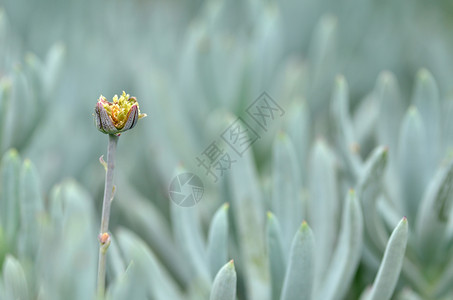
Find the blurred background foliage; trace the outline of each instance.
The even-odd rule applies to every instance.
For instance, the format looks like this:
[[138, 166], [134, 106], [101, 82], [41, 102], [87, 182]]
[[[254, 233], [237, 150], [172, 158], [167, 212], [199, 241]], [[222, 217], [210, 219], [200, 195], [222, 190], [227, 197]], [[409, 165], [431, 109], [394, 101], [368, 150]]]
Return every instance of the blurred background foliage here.
[[[101, 93], [109, 99], [124, 90], [139, 99], [141, 111], [149, 115], [134, 130], [122, 135], [119, 143], [116, 174], [117, 195], [112, 210], [112, 233], [118, 229], [124, 254], [135, 238], [124, 227], [133, 232], [150, 247], [179, 290], [197, 299], [197, 285], [191, 283], [190, 270], [195, 267], [185, 265], [179, 246], [175, 248], [171, 232], [178, 236], [175, 215], [182, 214], [172, 210], [167, 194], [169, 181], [182, 169], [203, 174], [195, 159], [237, 116], [244, 116], [246, 107], [265, 91], [287, 111], [253, 147], [249, 158], [240, 161], [229, 177], [215, 183], [203, 176], [206, 189], [202, 202], [188, 214], [196, 214], [200, 224], [200, 237], [207, 237], [212, 215], [223, 202], [232, 202], [231, 233], [228, 258], [239, 256], [243, 234], [239, 220], [247, 219], [233, 203], [245, 172], [253, 187], [259, 187], [260, 207], [257, 211], [258, 224], [264, 224], [265, 211], [273, 208], [272, 195], [278, 156], [277, 132], [286, 131], [297, 153], [297, 176], [301, 176], [295, 192], [313, 193], [312, 172], [325, 156], [327, 165], [340, 165], [330, 196], [343, 199], [346, 189], [357, 186], [362, 162], [383, 140], [389, 148], [390, 169], [396, 170], [398, 136], [404, 113], [412, 102], [425, 115], [416, 101], [417, 83], [429, 81], [439, 99], [442, 133], [418, 147], [427, 147], [441, 140], [442, 144], [420, 172], [426, 172], [426, 178], [409, 178], [405, 183], [389, 184], [390, 199], [416, 182], [421, 194], [442, 159], [452, 146], [453, 134], [447, 112], [453, 111], [452, 55], [453, 51], [452, 21], [453, 7], [450, 1], [304, 0], [260, 1], [256, 0], [132, 1], [45, 1], [1, 0], [0, 5], [0, 148], [3, 154], [13, 147], [19, 152], [5, 155], [22, 164], [16, 154], [33, 162], [32, 181], [37, 180], [35, 193], [43, 198], [41, 204], [47, 211], [68, 209], [62, 203], [73, 203], [76, 211], [87, 211], [83, 218], [86, 222], [76, 235], [82, 245], [91, 245], [85, 250], [95, 253], [97, 225], [99, 221], [104, 175], [97, 158], [106, 152], [107, 137], [95, 130], [92, 113], [97, 99]], [[388, 82], [395, 83], [398, 97], [395, 116], [385, 120], [379, 113], [376, 96]], [[362, 264], [349, 291], [354, 299], [372, 281], [378, 264], [368, 268]], [[73, 258], [63, 244], [57, 242], [60, 232], [46, 232], [48, 240], [58, 244], [59, 258], [70, 266]], [[260, 299], [247, 293], [246, 272], [238, 266], [238, 298]], [[344, 111], [348, 117], [345, 122], [340, 108], [330, 106], [335, 87], [348, 98]], [[59, 276], [63, 270], [47, 270], [49, 280], [59, 278], [62, 290], [72, 277]], [[77, 231], [70, 215], [63, 221], [51, 213], [48, 222], [63, 222], [70, 232]], [[349, 142], [359, 143], [359, 152], [351, 156], [342, 152]], [[108, 274], [111, 283], [125, 266], [118, 263]], [[86, 201], [79, 205], [64, 194], [80, 193]], [[379, 131], [387, 125], [396, 133], [387, 140]], [[87, 266], [83, 271], [94, 280], [95, 267]], [[397, 224], [392, 214], [385, 228], [389, 231]], [[333, 217], [338, 224], [343, 204], [339, 204]], [[286, 251], [293, 235], [284, 233]], [[323, 181], [331, 175], [320, 172], [317, 176]], [[35, 271], [47, 269], [38, 261], [37, 260]], [[311, 150], [322, 157], [309, 159]], [[87, 263], [96, 261], [96, 256], [88, 255]], [[89, 299], [75, 293], [74, 299]], [[341, 132], [345, 128], [352, 128], [353, 133]], [[93, 239], [88, 242], [82, 240], [91, 234]], [[377, 246], [379, 260], [383, 250]], [[39, 295], [38, 286], [30, 290]], [[301, 214], [310, 221], [309, 213]], [[9, 248], [11, 254], [20, 250]], [[295, 139], [302, 132], [303, 138]]]
[[[179, 135], [194, 135], [194, 141], [184, 146], [165, 150], [175, 152], [176, 160], [180, 161], [179, 152], [184, 152], [187, 157], [195, 157], [211, 138], [201, 126], [219, 108], [238, 114], [264, 90], [284, 105], [292, 99], [290, 88], [298, 90], [291, 93], [315, 103], [327, 102], [331, 94], [333, 78], [340, 72], [349, 82], [352, 107], [360, 102], [373, 88], [378, 75], [383, 70], [390, 70], [397, 76], [405, 100], [411, 94], [415, 72], [422, 67], [429, 69], [437, 80], [441, 95], [450, 95], [452, 88], [450, 77], [452, 38], [449, 34], [451, 6], [448, 1], [432, 3], [421, 1], [284, 1], [94, 1], [20, 1], [2, 1], [2, 55], [1, 74], [6, 78], [25, 75], [30, 52], [44, 62], [51, 48], [58, 42], [64, 53], [64, 62], [51, 95], [41, 95], [47, 103], [45, 116], [39, 124], [31, 126], [36, 133], [25, 142], [15, 141], [7, 145], [18, 148], [38, 164], [38, 168], [44, 175], [43, 185], [46, 191], [61, 178], [71, 176], [81, 179], [105, 147], [97, 132], [92, 130], [92, 98], [101, 94], [111, 97], [125, 89], [142, 101], [142, 109], [151, 116], [144, 127], [122, 138], [122, 143], [137, 145], [136, 136], [140, 138], [144, 159], [153, 161], [150, 151], [158, 152], [160, 140], [156, 135], [165, 136], [167, 143], [173, 144]], [[321, 99], [310, 99], [306, 86], [316, 77], [312, 69], [320, 73], [319, 88], [311, 93], [320, 93]], [[183, 121], [187, 121], [192, 125], [186, 133], [178, 132]], [[324, 41], [316, 40], [318, 30], [328, 30]], [[171, 115], [171, 119], [158, 120], [162, 115]], [[315, 135], [327, 135], [321, 127]], [[38, 91], [29, 91], [36, 99]], [[71, 138], [66, 138], [70, 127]], [[297, 82], [296, 75], [303, 76]], [[73, 112], [64, 115], [61, 111]], [[167, 172], [174, 171], [171, 165]]]

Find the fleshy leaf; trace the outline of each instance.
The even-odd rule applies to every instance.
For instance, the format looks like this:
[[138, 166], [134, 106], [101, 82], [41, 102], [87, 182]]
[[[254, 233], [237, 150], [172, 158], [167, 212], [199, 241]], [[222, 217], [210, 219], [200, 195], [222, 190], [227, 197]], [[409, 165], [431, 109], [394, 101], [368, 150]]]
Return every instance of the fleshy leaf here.
[[236, 273], [233, 260], [232, 260], [226, 264], [220, 269], [215, 278], [212, 287], [209, 300], [236, 300], [236, 284], [237, 280]]
[[209, 260], [209, 266], [211, 274], [214, 278], [215, 275], [225, 263], [227, 261], [228, 253], [228, 211], [229, 205], [226, 203], [219, 208], [215, 214], [212, 220], [211, 225], [209, 229], [207, 251], [207, 256]]
[[[40, 287], [45, 291], [45, 299], [89, 299], [95, 294], [98, 253], [98, 242], [96, 238], [96, 228], [94, 222], [93, 200], [87, 192], [73, 180], [67, 180], [55, 187], [52, 193], [50, 201], [50, 216], [40, 227], [40, 243], [36, 258], [37, 273], [42, 277], [39, 282]], [[74, 279], [74, 270], [77, 270], [77, 280]], [[79, 262], [83, 258], [83, 263]]]
[[19, 261], [12, 256], [8, 255], [3, 266], [4, 297], [4, 299], [29, 299], [28, 296], [29, 291], [28, 290], [27, 282], [24, 271]]
[[418, 210], [418, 214], [416, 220], [417, 248], [425, 261], [429, 263], [436, 260], [443, 261], [442, 255], [435, 254], [444, 249], [445, 243], [445, 232], [449, 220], [451, 209], [451, 205], [453, 193], [453, 159], [450, 159], [447, 163], [441, 166], [435, 175], [431, 180], [423, 199]]
[[20, 176], [20, 206], [21, 216], [19, 241], [19, 249], [22, 256], [31, 258], [35, 257], [39, 244], [40, 231], [44, 210], [44, 205], [40, 189], [39, 176], [35, 167], [29, 160], [25, 160], [22, 166]]
[[[5, 145], [6, 140], [4, 138], [4, 132], [7, 119], [8, 108], [10, 104], [11, 85], [10, 81], [3, 77], [1, 78], [0, 79], [0, 150], [3, 154], [3, 148]], [[2, 13], [0, 10], [0, 14]], [[1, 15], [0, 18], [1, 20]]]
[[177, 286], [168, 275], [164, 268], [159, 263], [154, 255], [142, 240], [129, 231], [125, 230], [121, 230], [117, 233], [117, 237], [121, 249], [127, 262], [133, 262], [131, 269], [128, 268], [126, 273], [130, 280], [127, 280], [128, 286], [122, 287], [128, 291], [126, 294], [131, 299], [147, 299], [151, 297], [156, 300], [183, 299]]
[[267, 258], [265, 254], [264, 227], [264, 219], [265, 213], [262, 201], [262, 197], [253, 157], [251, 151], [247, 151], [241, 159], [241, 163], [234, 166], [229, 174], [228, 179], [232, 191], [231, 200], [231, 205], [237, 230], [238, 242], [241, 253], [241, 265], [244, 269], [245, 283], [247, 291], [247, 297], [251, 299], [268, 299], [270, 293], [269, 284], [269, 271]]
[[343, 299], [346, 294], [356, 272], [361, 255], [363, 236], [363, 220], [360, 202], [356, 197], [355, 193], [352, 189], [348, 194], [343, 210], [342, 223], [338, 242], [329, 267], [329, 271], [321, 289], [320, 296], [315, 298], [326, 300], [335, 299], [339, 300]]
[[268, 212], [267, 225], [267, 249], [269, 260], [270, 271], [271, 281], [272, 295], [271, 299], [276, 300], [280, 299], [281, 291], [285, 274], [286, 266], [285, 256], [283, 250], [283, 245], [281, 239], [281, 232], [278, 220], [271, 212]]
[[389, 148], [391, 154], [395, 156], [398, 145], [398, 132], [395, 128], [400, 128], [401, 121], [404, 114], [403, 105], [397, 81], [392, 72], [384, 71], [379, 75], [374, 92], [379, 102], [379, 120], [377, 128], [377, 135], [380, 144], [385, 145]]
[[336, 67], [335, 63], [337, 43], [336, 40], [337, 34], [337, 17], [327, 14], [322, 16], [319, 22], [316, 26], [310, 45], [309, 54], [310, 68], [311, 74], [310, 93], [308, 99], [310, 102], [310, 106], [314, 111], [316, 113], [320, 111], [329, 99], [330, 89], [325, 87], [331, 87], [336, 73]]
[[313, 147], [311, 155], [309, 167], [310, 173], [310, 183], [309, 187], [310, 193], [310, 200], [309, 202], [310, 212], [307, 216], [313, 230], [317, 238], [316, 249], [316, 272], [315, 277], [317, 281], [323, 278], [331, 258], [335, 243], [338, 229], [338, 221], [340, 217], [340, 205], [341, 201], [338, 200], [337, 189], [338, 189], [335, 159], [334, 155], [326, 143], [322, 140], [318, 140]]
[[282, 229], [282, 240], [285, 252], [288, 253], [291, 246], [292, 239], [304, 216], [301, 194], [302, 187], [301, 185], [300, 172], [298, 167], [298, 163], [292, 142], [286, 134], [280, 133], [277, 137], [273, 149], [273, 181], [271, 209], [278, 219]]
[[292, 103], [285, 119], [287, 122], [287, 132], [289, 137], [293, 143], [296, 156], [298, 163], [298, 169], [300, 174], [301, 186], [306, 186], [309, 174], [306, 170], [306, 163], [309, 153], [311, 138], [311, 124], [309, 108], [305, 101], [301, 100], [302, 101], [296, 101]]
[[285, 277], [280, 300], [308, 300], [312, 299], [312, 294], [314, 275], [315, 252], [314, 245], [314, 239], [312, 231], [306, 222], [303, 222], [300, 228], [297, 232], [293, 240]]
[[383, 251], [388, 237], [384, 225], [379, 217], [376, 201], [379, 195], [382, 191], [382, 183], [388, 159], [388, 150], [384, 147], [377, 147], [370, 155], [366, 162], [356, 188], [358, 196], [362, 203], [363, 209], [365, 229], [367, 233], [366, 237], [372, 242], [372, 245], [380, 251]]
[[378, 272], [375, 279], [369, 296], [366, 300], [389, 300], [393, 293], [397, 283], [403, 262], [408, 238], [408, 220], [404, 217], [395, 228], [389, 240]]
[[3, 157], [1, 164], [1, 183], [0, 218], [1, 226], [2, 226], [8, 247], [12, 250], [16, 248], [16, 243], [19, 226], [20, 211], [19, 202], [19, 181], [20, 165], [21, 163], [20, 158], [16, 150], [9, 150]]
[[401, 194], [401, 205], [402, 213], [406, 215], [410, 220], [415, 220], [417, 210], [427, 182], [428, 176], [426, 172], [427, 162], [425, 155], [425, 151], [427, 143], [425, 126], [419, 112], [416, 107], [410, 107], [404, 118], [400, 134], [398, 157], [398, 164]]
[[171, 203], [171, 215], [174, 233], [175, 238], [187, 262], [190, 262], [193, 276], [193, 279], [201, 280], [207, 283], [211, 281], [211, 279], [208, 262], [205, 258], [206, 256], [206, 247], [201, 232], [201, 228], [199, 222], [198, 211], [198, 207], [181, 207]]
[[347, 165], [348, 169], [352, 174], [353, 178], [359, 174], [361, 166], [361, 159], [359, 155], [359, 146], [355, 135], [353, 126], [349, 111], [349, 89], [346, 81], [343, 76], [338, 76], [335, 83], [335, 87], [332, 96], [332, 115], [337, 129], [336, 140], [342, 155]]
[[420, 114], [420, 116], [426, 129], [426, 144], [430, 146], [425, 148], [425, 154], [424, 159], [427, 160], [427, 169], [423, 172], [427, 173], [427, 172], [431, 173], [438, 161], [441, 143], [440, 126], [441, 117], [440, 108], [439, 93], [437, 85], [433, 77], [429, 71], [425, 69], [421, 69], [417, 74], [416, 84], [414, 93], [412, 103], [417, 109]]

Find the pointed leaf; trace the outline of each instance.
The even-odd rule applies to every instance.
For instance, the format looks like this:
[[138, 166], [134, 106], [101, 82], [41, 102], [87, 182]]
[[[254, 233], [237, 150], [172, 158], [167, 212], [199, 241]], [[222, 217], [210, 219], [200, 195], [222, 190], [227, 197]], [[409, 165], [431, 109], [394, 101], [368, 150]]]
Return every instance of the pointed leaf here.
[[390, 300], [397, 283], [403, 262], [408, 238], [408, 223], [406, 218], [404, 217], [396, 227], [392, 233], [389, 240], [378, 272], [373, 284], [368, 300]]
[[268, 263], [265, 252], [264, 230], [264, 221], [263, 217], [265, 215], [260, 187], [253, 157], [251, 151], [247, 151], [241, 159], [241, 163], [234, 166], [229, 174], [228, 180], [232, 192], [231, 199], [231, 205], [237, 231], [239, 248], [241, 253], [241, 265], [244, 269], [245, 282], [247, 293], [247, 298], [267, 300], [270, 294], [269, 285], [269, 272]]
[[296, 101], [292, 103], [285, 118], [287, 122], [286, 131], [290, 139], [293, 143], [297, 160], [298, 160], [298, 169], [300, 174], [301, 186], [307, 186], [308, 174], [306, 171], [306, 163], [308, 158], [310, 146], [311, 138], [310, 112], [306, 102], [302, 100], [303, 101]]
[[400, 185], [401, 193], [401, 204], [402, 211], [409, 219], [414, 220], [428, 179], [426, 172], [427, 168], [427, 161], [425, 155], [426, 144], [426, 134], [425, 127], [417, 108], [410, 107], [404, 119], [401, 129], [398, 156]]
[[10, 150], [3, 156], [1, 164], [1, 186], [0, 215], [0, 221], [4, 231], [7, 245], [10, 250], [14, 250], [16, 246], [16, 243], [19, 226], [20, 209], [19, 204], [19, 179], [20, 165], [21, 163], [20, 158], [16, 150]]
[[120, 173], [115, 175], [118, 181], [123, 183], [121, 187], [116, 192], [116, 205], [119, 205], [118, 210], [123, 214], [127, 227], [134, 231], [149, 245], [177, 280], [186, 284], [192, 279], [193, 275], [191, 272], [189, 264], [185, 263], [185, 256], [180, 255], [180, 250], [175, 244], [172, 237], [171, 228], [167, 220], [163, 217], [161, 212], [154, 204], [144, 197], [134, 188], [128, 183], [128, 179]]
[[127, 271], [130, 281], [130, 285], [127, 290], [130, 292], [127, 296], [131, 299], [148, 299], [152, 294], [152, 299], [158, 300], [179, 299], [183, 299], [176, 284], [160, 264], [154, 255], [142, 240], [129, 231], [125, 230], [120, 230], [117, 234], [118, 240], [126, 261], [133, 262], [132, 269]]
[[440, 141], [441, 143], [440, 135], [441, 117], [439, 95], [438, 87], [433, 77], [429, 71], [425, 69], [421, 69], [417, 74], [416, 84], [414, 93], [412, 103], [417, 109], [420, 114], [420, 116], [426, 129], [427, 136], [426, 137], [426, 142], [429, 147], [425, 147], [426, 151], [424, 159], [428, 161], [427, 163], [432, 171], [438, 161], [438, 157], [440, 152]]
[[191, 264], [193, 279], [205, 281], [210, 283], [211, 279], [208, 262], [205, 258], [206, 256], [206, 249], [201, 232], [200, 221], [198, 215], [197, 206], [193, 207], [181, 207], [171, 202], [171, 216], [173, 225], [174, 235], [177, 243], [182, 251], [186, 261]]
[[107, 290], [106, 297], [107, 300], [122, 300], [132, 296], [135, 297], [139, 296], [140, 297], [146, 297], [143, 289], [134, 288], [134, 284], [132, 282], [134, 276], [135, 269], [136, 267], [134, 262], [131, 262], [122, 274], [110, 283]]
[[322, 285], [321, 296], [316, 298], [325, 300], [334, 299], [343, 299], [349, 288], [357, 269], [361, 256], [362, 250], [363, 218], [360, 204], [358, 199], [356, 199], [355, 193], [352, 189], [349, 193], [344, 206], [340, 234], [337, 246], [333, 255], [331, 264], [327, 273], [327, 277]]
[[213, 218], [209, 230], [208, 237], [207, 256], [209, 260], [209, 266], [212, 277], [216, 276], [215, 275], [226, 262], [228, 255], [228, 210], [230, 204], [226, 203], [218, 209]]
[[285, 253], [289, 252], [294, 234], [302, 221], [304, 216], [302, 201], [300, 195], [302, 188], [300, 178], [300, 172], [298, 167], [298, 163], [292, 143], [288, 136], [281, 132], [276, 138], [273, 149], [273, 179], [272, 202], [271, 208], [280, 222], [282, 229], [282, 240]]
[[121, 255], [119, 246], [115, 235], [111, 235], [111, 243], [108, 249], [107, 262], [107, 272], [106, 272], [109, 283], [117, 280], [123, 276], [126, 270], [126, 264], [124, 260]]
[[28, 290], [27, 283], [24, 271], [19, 261], [9, 254], [6, 258], [3, 268], [3, 278], [5, 299], [28, 299]]
[[[46, 299], [65, 299], [70, 300], [91, 298], [95, 294], [96, 284], [96, 278], [99, 244], [96, 238], [97, 229], [93, 221], [94, 217], [93, 200], [87, 192], [73, 180], [67, 180], [60, 184], [53, 192], [50, 204], [54, 214], [59, 212], [61, 217], [57, 218], [51, 215], [50, 219], [40, 225], [38, 238], [40, 236], [39, 250], [36, 255], [36, 263], [37, 271], [42, 277], [39, 283], [45, 293]], [[77, 270], [78, 279], [74, 281], [74, 270]], [[83, 257], [83, 263], [79, 262]]]
[[384, 71], [379, 75], [374, 92], [379, 102], [379, 120], [377, 128], [377, 134], [379, 143], [388, 147], [390, 151], [391, 155], [396, 155], [398, 144], [398, 132], [395, 128], [400, 128], [400, 124], [404, 113], [404, 108], [397, 81], [392, 72]]
[[436, 253], [443, 248], [441, 244], [444, 239], [445, 233], [450, 216], [453, 193], [453, 159], [450, 158], [448, 162], [440, 167], [431, 181], [424, 196], [423, 200], [419, 207], [416, 221], [417, 247], [424, 259], [428, 262], [432, 262], [437, 259], [441, 259]]
[[314, 232], [317, 237], [316, 250], [316, 261], [317, 265], [315, 277], [319, 280], [323, 278], [331, 258], [335, 243], [338, 229], [340, 206], [341, 201], [338, 200], [337, 189], [337, 179], [334, 155], [323, 140], [318, 140], [315, 144], [312, 150], [310, 162], [310, 200], [309, 204], [310, 210], [309, 219]]
[[312, 80], [310, 88], [310, 93], [308, 99], [310, 102], [310, 107], [314, 110], [315, 114], [320, 111], [327, 101], [330, 93], [330, 89], [325, 87], [331, 87], [333, 82], [337, 67], [335, 61], [337, 48], [336, 44], [337, 28], [337, 19], [332, 15], [323, 15], [316, 27], [312, 39], [310, 43], [309, 56], [311, 75]]
[[367, 153], [370, 149], [368, 148], [370, 145], [375, 143], [376, 128], [378, 123], [379, 117], [379, 103], [375, 93], [370, 93], [363, 98], [357, 105], [352, 114], [352, 120], [356, 143], [353, 146], [354, 153], [358, 152], [357, 153], [361, 162], [362, 159], [358, 153]]
[[281, 296], [280, 300], [307, 300], [312, 299], [312, 292], [314, 276], [314, 241], [313, 234], [306, 222], [303, 222], [300, 228], [297, 232], [294, 238], [291, 250], [285, 277]]
[[42, 77], [44, 92], [44, 97], [52, 95], [56, 87], [56, 85], [59, 81], [59, 75], [60, 75], [66, 50], [64, 45], [60, 43], [55, 43], [50, 49], [47, 54], [45, 62], [45, 68], [43, 71]]
[[345, 160], [347, 165], [347, 169], [351, 172], [354, 177], [359, 174], [361, 166], [361, 160], [358, 152], [359, 148], [358, 142], [355, 135], [353, 126], [349, 111], [349, 91], [347, 83], [343, 76], [338, 76], [335, 83], [335, 87], [332, 96], [332, 115], [336, 126], [337, 132], [336, 136], [341, 153]]
[[212, 287], [210, 295], [210, 300], [236, 300], [236, 284], [237, 280], [236, 273], [233, 260], [232, 260], [226, 264], [220, 269], [215, 278]]
[[367, 236], [372, 242], [375, 248], [380, 251], [384, 250], [386, 243], [388, 237], [383, 223], [377, 212], [377, 207], [376, 203], [379, 195], [382, 191], [382, 183], [388, 159], [388, 150], [384, 147], [377, 147], [370, 155], [366, 162], [362, 173], [356, 188], [357, 190], [358, 198], [362, 200], [365, 228], [368, 233]]
[[33, 164], [29, 160], [25, 160], [21, 168], [20, 181], [20, 202], [21, 220], [19, 242], [20, 253], [26, 257], [34, 258], [39, 242], [39, 234], [42, 221], [39, 219], [42, 219], [44, 211], [44, 205], [40, 189], [39, 176]]
[[267, 217], [267, 250], [269, 259], [270, 269], [271, 282], [272, 294], [272, 300], [278, 300], [280, 297], [283, 284], [283, 280], [285, 275], [286, 265], [285, 256], [283, 250], [283, 245], [281, 239], [281, 232], [278, 220], [271, 212], [268, 212]]

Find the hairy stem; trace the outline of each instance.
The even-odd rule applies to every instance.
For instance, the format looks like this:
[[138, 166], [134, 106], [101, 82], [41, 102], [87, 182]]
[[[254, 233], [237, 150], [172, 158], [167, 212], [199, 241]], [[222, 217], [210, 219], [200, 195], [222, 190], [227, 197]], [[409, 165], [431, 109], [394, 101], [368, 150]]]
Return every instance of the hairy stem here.
[[105, 287], [106, 261], [106, 255], [107, 249], [110, 243], [110, 238], [108, 234], [108, 229], [110, 213], [110, 208], [111, 202], [113, 198], [113, 183], [114, 163], [117, 143], [118, 141], [118, 137], [110, 133], [109, 138], [107, 157], [107, 169], [106, 173], [104, 193], [102, 213], [100, 232], [99, 236], [100, 246], [99, 254], [98, 275], [98, 294], [101, 299], [104, 297]]

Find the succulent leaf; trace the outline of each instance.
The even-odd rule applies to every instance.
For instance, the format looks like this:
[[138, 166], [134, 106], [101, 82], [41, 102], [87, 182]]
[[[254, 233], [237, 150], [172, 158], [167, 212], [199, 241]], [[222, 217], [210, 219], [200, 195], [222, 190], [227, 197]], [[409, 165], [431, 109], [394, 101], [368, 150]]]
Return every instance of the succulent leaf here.
[[395, 228], [390, 237], [378, 272], [367, 300], [387, 300], [391, 298], [397, 283], [403, 262], [408, 238], [408, 220], [404, 217]]
[[129, 279], [124, 283], [120, 280], [117, 284], [127, 284], [121, 288], [126, 290], [125, 295], [134, 299], [145, 299], [150, 297], [157, 300], [182, 299], [179, 289], [175, 283], [159, 263], [154, 255], [144, 243], [139, 238], [129, 231], [123, 229], [118, 232], [117, 237], [126, 262], [133, 262], [126, 271], [126, 275]]
[[229, 204], [225, 203], [215, 213], [210, 226], [208, 235], [207, 248], [207, 256], [209, 260], [209, 267], [212, 277], [217, 273], [227, 260], [228, 254], [228, 214]]
[[289, 251], [294, 234], [299, 226], [305, 214], [301, 196], [302, 189], [300, 171], [297, 167], [298, 163], [293, 145], [288, 136], [284, 133], [280, 133], [275, 142], [273, 148], [273, 183], [271, 209], [278, 219], [282, 228], [282, 241], [286, 253]]
[[224, 265], [219, 271], [215, 277], [212, 287], [209, 300], [236, 300], [236, 283], [237, 279], [233, 259], [231, 261]]
[[19, 193], [20, 187], [19, 181], [20, 165], [21, 163], [20, 158], [16, 150], [10, 150], [4, 154], [1, 164], [1, 186], [0, 209], [0, 220], [6, 240], [6, 243], [11, 250], [15, 248], [18, 235], [20, 219]]
[[358, 266], [361, 257], [363, 236], [363, 220], [360, 202], [357, 198], [354, 190], [350, 190], [346, 198], [344, 205], [341, 227], [339, 235], [339, 239], [336, 246], [328, 272], [322, 286], [320, 294], [316, 299], [323, 299], [327, 300], [332, 299], [343, 299], [347, 292], [347, 288], [351, 283]]
[[335, 157], [328, 145], [322, 140], [318, 140], [313, 146], [309, 163], [310, 179], [309, 185], [310, 195], [308, 220], [309, 220], [314, 233], [317, 238], [316, 247], [316, 269], [315, 276], [317, 283], [323, 278], [327, 271], [333, 251], [337, 235], [340, 206], [341, 201], [338, 201], [337, 188], [337, 175], [336, 170]]
[[410, 107], [404, 117], [400, 134], [398, 157], [398, 166], [399, 170], [398, 175], [400, 179], [401, 199], [401, 205], [402, 213], [406, 215], [411, 220], [415, 220], [416, 215], [423, 192], [427, 182], [427, 174], [425, 173], [427, 162], [425, 155], [426, 149], [426, 128], [418, 110], [416, 107]]
[[279, 223], [276, 217], [270, 212], [268, 212], [267, 225], [267, 249], [269, 260], [272, 293], [271, 298], [272, 300], [276, 300], [280, 299], [281, 292], [286, 269], [286, 256], [283, 249], [282, 236]]
[[285, 277], [280, 300], [312, 300], [315, 261], [315, 253], [313, 232], [312, 231], [306, 222], [303, 222], [299, 229], [296, 233], [293, 240]]
[[7, 299], [29, 299], [28, 292], [28, 286], [24, 270], [19, 261], [12, 256], [8, 255], [5, 260], [3, 267], [3, 278], [4, 294], [2, 298]]

